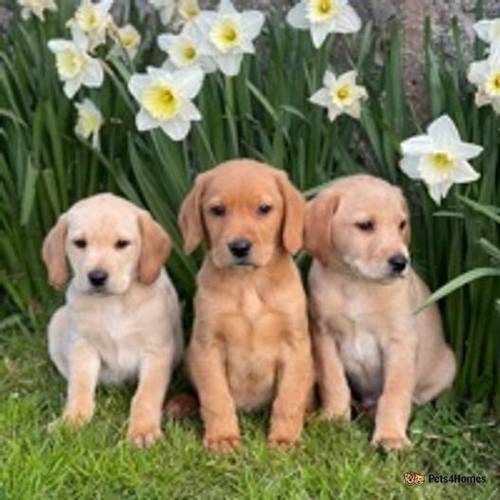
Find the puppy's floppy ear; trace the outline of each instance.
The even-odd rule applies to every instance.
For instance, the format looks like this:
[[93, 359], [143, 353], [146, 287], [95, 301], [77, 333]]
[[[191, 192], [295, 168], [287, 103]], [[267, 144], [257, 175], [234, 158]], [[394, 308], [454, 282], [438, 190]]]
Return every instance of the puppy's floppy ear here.
[[338, 206], [340, 197], [338, 193], [329, 192], [320, 194], [314, 199], [307, 204], [304, 236], [306, 249], [310, 254], [321, 262], [324, 266], [328, 266], [330, 260], [331, 240], [330, 227], [332, 218]]
[[180, 209], [178, 219], [178, 224], [181, 230], [184, 242], [184, 250], [187, 255], [191, 254], [199, 245], [204, 238], [204, 230], [201, 209], [201, 201], [204, 189], [210, 173], [206, 172], [197, 176], [193, 188], [183, 202]]
[[62, 288], [68, 280], [68, 274], [65, 251], [65, 245], [67, 230], [67, 220], [65, 215], [62, 215], [54, 227], [50, 231], [43, 242], [42, 253], [42, 258], [47, 268], [50, 282], [55, 288]]
[[282, 240], [284, 248], [292, 255], [296, 254], [303, 246], [303, 241], [304, 223], [306, 207], [305, 201], [301, 193], [293, 186], [285, 172], [278, 171], [276, 175], [283, 198], [284, 202], [284, 216], [282, 228]]
[[141, 210], [139, 216], [139, 224], [141, 236], [141, 251], [138, 268], [138, 278], [141, 283], [148, 285], [153, 283], [158, 277], [171, 251], [171, 242], [170, 238], [163, 228], [154, 220], [148, 212]]
[[406, 225], [403, 231], [403, 237], [406, 245], [409, 246], [411, 239], [411, 216], [409, 208], [408, 202], [402, 190], [398, 188], [400, 193], [403, 209], [406, 215]]

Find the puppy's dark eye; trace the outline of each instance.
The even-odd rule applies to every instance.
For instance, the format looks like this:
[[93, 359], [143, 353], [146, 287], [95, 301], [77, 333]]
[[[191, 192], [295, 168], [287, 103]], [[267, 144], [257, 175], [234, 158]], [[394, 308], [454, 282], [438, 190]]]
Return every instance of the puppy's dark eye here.
[[407, 225], [407, 221], [405, 220], [404, 220], [399, 224], [399, 228], [402, 232], [406, 227]]
[[77, 248], [81, 249], [85, 249], [87, 245], [87, 241], [84, 239], [77, 239], [73, 241], [73, 243]]
[[265, 204], [263, 204], [258, 207], [257, 211], [259, 215], [266, 215], [270, 213], [272, 211], [273, 207], [271, 205]]
[[122, 239], [118, 239], [120, 240], [117, 240], [114, 246], [115, 246], [115, 248], [119, 250], [127, 248], [131, 243], [129, 240]]
[[364, 232], [372, 232], [374, 229], [374, 223], [371, 221], [365, 221], [363, 222], [359, 222], [355, 224], [358, 229]]
[[224, 206], [220, 205], [217, 205], [210, 207], [209, 211], [213, 216], [218, 217], [222, 217], [226, 214], [226, 210]]

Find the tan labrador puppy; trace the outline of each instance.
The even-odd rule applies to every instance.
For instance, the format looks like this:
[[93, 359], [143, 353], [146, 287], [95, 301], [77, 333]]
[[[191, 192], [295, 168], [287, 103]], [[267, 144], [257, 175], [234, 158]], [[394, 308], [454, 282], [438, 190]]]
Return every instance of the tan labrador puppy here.
[[313, 338], [321, 403], [321, 414], [327, 418], [350, 419], [351, 395], [366, 409], [376, 406], [375, 430], [372, 442], [395, 450], [410, 444], [406, 434], [412, 402], [422, 404], [434, 398], [453, 383], [455, 371], [454, 355], [444, 340], [438, 307], [432, 306], [415, 316], [412, 311], [430, 295], [427, 287], [411, 268], [409, 259], [410, 223], [407, 205], [401, 191], [383, 180], [365, 175], [359, 175], [339, 179], [309, 203], [306, 219], [305, 246], [315, 258], [309, 276]]
[[208, 246], [208, 252], [197, 279], [198, 288], [195, 299], [195, 319], [193, 332], [187, 355], [187, 367], [200, 399], [202, 417], [205, 425], [204, 446], [215, 451], [225, 451], [238, 446], [240, 437], [236, 409], [253, 410], [272, 402], [269, 442], [272, 446], [285, 447], [298, 443], [302, 429], [305, 410], [313, 381], [313, 366], [306, 308], [306, 299], [298, 270], [292, 257], [302, 246], [305, 203], [301, 195], [291, 184], [283, 172], [250, 160], [234, 160], [198, 176], [193, 189], [181, 207], [179, 222], [185, 241], [185, 251], [190, 254], [204, 239]]
[[59, 371], [68, 381], [67, 401], [62, 421], [74, 426], [81, 426], [91, 419], [94, 412], [94, 394], [97, 383], [112, 384], [138, 378], [138, 387], [132, 402], [127, 439], [139, 447], [149, 446], [160, 437], [161, 407], [173, 368], [180, 360], [183, 347], [179, 305], [176, 293], [163, 267], [171, 248], [169, 237], [147, 212], [126, 201], [111, 194], [100, 194], [78, 202], [66, 213], [61, 216], [57, 224], [48, 235], [43, 246], [43, 258], [47, 266], [51, 283], [57, 287], [63, 287], [69, 279], [66, 261], [68, 257], [74, 275], [66, 292], [66, 304], [54, 314], [48, 328], [50, 356]]

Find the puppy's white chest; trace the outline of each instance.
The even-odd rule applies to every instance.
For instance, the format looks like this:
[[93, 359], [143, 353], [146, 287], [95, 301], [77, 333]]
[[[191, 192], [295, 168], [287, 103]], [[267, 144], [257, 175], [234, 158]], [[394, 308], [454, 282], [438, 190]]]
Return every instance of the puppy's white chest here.
[[[133, 322], [130, 315], [119, 301], [106, 300], [106, 304], [77, 308], [73, 311], [76, 315], [77, 334], [85, 339], [98, 351], [101, 361], [101, 367], [100, 380], [105, 383], [117, 383], [135, 376], [138, 372], [141, 350], [137, 342]], [[81, 317], [85, 317], [85, 321], [81, 321]]]

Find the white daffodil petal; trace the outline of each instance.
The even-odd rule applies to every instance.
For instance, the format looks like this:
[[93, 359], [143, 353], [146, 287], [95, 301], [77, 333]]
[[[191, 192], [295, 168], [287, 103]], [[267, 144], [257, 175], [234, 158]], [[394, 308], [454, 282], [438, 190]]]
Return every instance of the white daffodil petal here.
[[480, 174], [476, 171], [473, 168], [467, 161], [462, 160], [457, 162], [453, 175], [453, 181], [456, 183], [467, 183], [475, 181], [480, 178]]
[[228, 54], [216, 57], [216, 62], [221, 70], [225, 75], [230, 77], [235, 76], [239, 73], [241, 65], [243, 58], [243, 54]]
[[338, 83], [342, 83], [351, 85], [355, 85], [358, 74], [357, 76], [357, 72], [358, 71], [352, 70], [345, 73], [339, 77], [338, 82]]
[[358, 32], [361, 28], [362, 24], [360, 18], [354, 9], [351, 6], [347, 5], [341, 9], [339, 13], [334, 19], [332, 23], [332, 31], [339, 33], [345, 34], [354, 33]]
[[449, 146], [448, 150], [455, 156], [459, 158], [467, 160], [475, 158], [481, 154], [483, 150], [483, 147], [470, 143], [460, 142], [458, 143], [454, 143]]
[[166, 122], [162, 122], [161, 127], [165, 133], [175, 141], [180, 141], [184, 139], [188, 135], [190, 127], [190, 122], [180, 119], [176, 119]]
[[191, 121], [200, 121], [202, 118], [202, 116], [198, 109], [193, 103], [189, 101], [185, 101], [183, 104], [181, 111], [181, 115], [184, 120]]
[[434, 200], [437, 205], [440, 205], [442, 200], [447, 194], [452, 185], [453, 184], [448, 182], [444, 182], [438, 184], [428, 185], [428, 189], [430, 197]]
[[170, 49], [174, 44], [177, 39], [177, 36], [172, 34], [163, 34], [157, 37], [157, 44], [160, 49], [166, 52], [168, 52]]
[[425, 135], [420, 135], [408, 139], [401, 143], [401, 148], [403, 155], [416, 156], [431, 153], [435, 149], [433, 141], [429, 137]]
[[55, 53], [68, 49], [73, 49], [74, 47], [74, 43], [68, 40], [58, 39], [53, 39], [48, 42], [48, 46], [51, 52]]
[[330, 106], [328, 110], [328, 117], [329, 121], [333, 122], [338, 117], [341, 115], [342, 115], [343, 111], [339, 108], [335, 106]]
[[147, 131], [156, 128], [161, 124], [150, 115], [145, 110], [141, 109], [136, 117], [136, 126], [139, 131]]
[[317, 23], [311, 26], [311, 33], [313, 44], [315, 48], [319, 48], [324, 42], [328, 36], [330, 32], [330, 26], [325, 23], [321, 24]]
[[336, 77], [334, 73], [328, 70], [327, 70], [323, 78], [323, 85], [328, 88], [329, 88], [333, 87], [336, 83], [337, 81]]
[[345, 109], [346, 113], [353, 117], [354, 118], [359, 120], [361, 116], [361, 104], [359, 100], [355, 100], [350, 106]]
[[145, 88], [149, 83], [151, 79], [148, 75], [142, 75], [136, 74], [138, 75], [133, 75], [129, 81], [128, 86], [129, 90], [136, 99], [140, 100], [140, 99]]
[[487, 74], [489, 70], [489, 64], [487, 59], [483, 61], [475, 62], [470, 65], [468, 73], [468, 80], [472, 83], [478, 86], [483, 86], [487, 79]]
[[259, 35], [261, 31], [265, 21], [265, 17], [263, 13], [256, 11], [250, 11], [242, 14], [242, 28], [246, 36], [249, 40], [253, 40]]
[[188, 68], [179, 70], [175, 72], [173, 78], [177, 85], [182, 88], [182, 92], [185, 97], [189, 99], [193, 99], [199, 92], [203, 83], [204, 78], [204, 74], [202, 70], [198, 67]]
[[83, 84], [88, 87], [97, 88], [101, 86], [103, 82], [104, 78], [104, 72], [102, 66], [98, 60], [93, 59], [88, 62], [87, 69], [83, 77]]
[[447, 148], [450, 144], [461, 141], [459, 133], [454, 123], [448, 115], [443, 115], [432, 123], [428, 128], [427, 131], [429, 135], [433, 140], [437, 148]]
[[230, 0], [220, 0], [220, 3], [218, 9], [219, 12], [224, 15], [229, 15], [233, 14], [237, 12], [235, 8]]
[[76, 94], [80, 88], [82, 84], [81, 80], [76, 78], [71, 80], [67, 80], [64, 85], [63, 90], [68, 99], [72, 99]]
[[405, 174], [412, 179], [420, 179], [420, 166], [421, 156], [406, 156], [401, 159], [400, 163], [400, 167]]
[[481, 20], [473, 25], [473, 28], [479, 38], [486, 43], [490, 43], [491, 41], [490, 28], [491, 30], [492, 21], [488, 20]]
[[327, 107], [331, 104], [331, 99], [330, 94], [328, 90], [324, 88], [322, 88], [316, 92], [311, 96], [309, 100], [310, 102], [318, 105], [323, 107]]
[[290, 10], [287, 15], [286, 20], [292, 27], [299, 29], [309, 29], [310, 25], [310, 22], [307, 16], [307, 12], [305, 4], [301, 1]]

